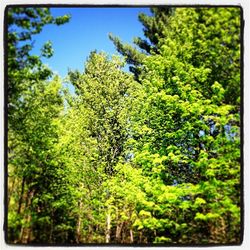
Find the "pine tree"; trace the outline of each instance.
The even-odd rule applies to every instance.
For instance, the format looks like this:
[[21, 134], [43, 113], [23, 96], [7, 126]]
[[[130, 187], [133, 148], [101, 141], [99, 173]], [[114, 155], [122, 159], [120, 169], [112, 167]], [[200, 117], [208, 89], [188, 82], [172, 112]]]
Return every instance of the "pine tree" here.
[[159, 40], [164, 36], [163, 32], [169, 21], [169, 17], [174, 14], [174, 8], [168, 7], [151, 7], [152, 16], [147, 16], [146, 14], [142, 13], [139, 14], [139, 21], [143, 24], [143, 28], [144, 34], [146, 39], [138, 37], [134, 38], [134, 43], [136, 46], [134, 47], [128, 44], [124, 44], [119, 38], [111, 34], [110, 33], [109, 37], [116, 47], [117, 51], [125, 57], [126, 61], [130, 65], [130, 71], [133, 72], [137, 80], [140, 72], [140, 67], [146, 55], [149, 55], [153, 53], [158, 53]]

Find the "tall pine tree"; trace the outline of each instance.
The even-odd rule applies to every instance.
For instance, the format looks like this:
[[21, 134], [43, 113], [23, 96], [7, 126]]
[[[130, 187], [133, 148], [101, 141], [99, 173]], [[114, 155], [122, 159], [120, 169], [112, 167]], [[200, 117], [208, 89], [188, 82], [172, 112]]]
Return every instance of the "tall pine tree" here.
[[123, 43], [120, 39], [112, 34], [109, 35], [109, 37], [114, 44], [118, 52], [122, 54], [125, 57], [126, 61], [130, 65], [130, 71], [133, 72], [138, 81], [138, 76], [140, 72], [140, 67], [146, 55], [149, 55], [153, 53], [158, 53], [159, 41], [164, 36], [163, 32], [165, 28], [168, 24], [170, 16], [174, 14], [174, 8], [168, 7], [152, 7], [151, 10], [152, 16], [147, 16], [146, 14], [142, 13], [139, 14], [139, 21], [143, 24], [143, 28], [145, 39], [138, 37], [134, 38], [134, 43], [136, 46], [134, 47], [131, 45]]

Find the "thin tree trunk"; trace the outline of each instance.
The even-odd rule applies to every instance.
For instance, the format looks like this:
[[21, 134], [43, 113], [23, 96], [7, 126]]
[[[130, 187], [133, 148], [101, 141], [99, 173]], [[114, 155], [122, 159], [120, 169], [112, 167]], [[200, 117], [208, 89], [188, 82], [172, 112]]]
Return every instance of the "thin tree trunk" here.
[[[18, 214], [20, 215], [23, 202], [24, 190], [25, 183], [25, 179], [23, 176], [21, 186], [21, 191], [18, 202], [17, 213]], [[17, 241], [22, 243], [23, 234], [24, 232], [24, 227], [22, 224], [20, 230], [19, 238], [20, 239]], [[25, 210], [25, 206], [23, 209]]]
[[116, 241], [117, 243], [121, 243], [121, 233], [123, 225], [123, 221], [120, 225], [118, 222], [116, 229]]
[[50, 235], [49, 237], [50, 243], [53, 243], [53, 233], [54, 227], [53, 229], [54, 225], [54, 222], [53, 224], [54, 220], [54, 209], [52, 209], [52, 212], [51, 217], [52, 215], [51, 220]]
[[[30, 241], [31, 233], [31, 228], [30, 224], [31, 220], [31, 215], [29, 211], [27, 216], [25, 216], [25, 221], [27, 225], [22, 227], [21, 234], [21, 243], [28, 243]], [[27, 210], [29, 210], [31, 203], [31, 201], [33, 197], [33, 191], [32, 191], [28, 193], [26, 198], [26, 202], [25, 206]]]
[[111, 223], [111, 219], [110, 212], [107, 213], [106, 224], [106, 243], [109, 243], [110, 241], [110, 235]]
[[79, 212], [77, 224], [76, 235], [76, 242], [79, 243], [80, 243], [81, 239], [81, 231], [80, 233], [81, 229], [81, 218], [82, 202], [82, 198], [79, 202]]
[[20, 214], [21, 210], [21, 208], [23, 201], [24, 189], [25, 183], [25, 179], [23, 176], [22, 180], [21, 189], [21, 193], [20, 193], [18, 205], [17, 214]]
[[22, 240], [24, 228], [22, 225], [19, 236], [19, 242], [22, 243]]
[[93, 235], [93, 230], [91, 226], [92, 225], [88, 225], [88, 232], [87, 239], [87, 243], [92, 243], [92, 235], [93, 237], [92, 233]]
[[26, 221], [27, 221], [28, 226], [24, 227], [23, 232], [22, 238], [21, 242], [27, 244], [30, 240], [31, 229], [29, 225], [31, 220], [31, 216], [30, 213], [27, 217]]
[[130, 231], [130, 243], [133, 243], [134, 241], [133, 236], [133, 232], [131, 228]]
[[8, 187], [8, 208], [9, 206], [10, 200], [12, 195], [15, 184], [15, 182], [16, 178], [14, 177], [12, 177], [13, 181], [12, 179], [12, 183], [10, 177], [7, 178], [9, 178]]
[[139, 235], [139, 243], [142, 243], [142, 232], [140, 230]]

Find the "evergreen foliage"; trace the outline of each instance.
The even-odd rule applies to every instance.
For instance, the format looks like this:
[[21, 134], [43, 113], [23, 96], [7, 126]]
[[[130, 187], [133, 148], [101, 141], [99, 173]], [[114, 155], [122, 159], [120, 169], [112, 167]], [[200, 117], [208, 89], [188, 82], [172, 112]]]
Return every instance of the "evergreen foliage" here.
[[109, 34], [109, 38], [114, 44], [118, 52], [122, 54], [125, 58], [127, 63], [130, 65], [130, 71], [134, 73], [135, 78], [139, 81], [138, 76], [140, 73], [140, 67], [146, 55], [153, 53], [158, 53], [159, 42], [160, 38], [164, 37], [163, 31], [168, 24], [169, 18], [174, 12], [174, 8], [168, 7], [152, 7], [151, 10], [152, 16], [148, 16], [144, 13], [140, 13], [138, 17], [140, 22], [143, 24], [143, 28], [145, 39], [138, 37], [134, 37], [134, 43], [139, 49], [128, 44], [124, 44], [118, 37], [113, 35], [114, 34]]

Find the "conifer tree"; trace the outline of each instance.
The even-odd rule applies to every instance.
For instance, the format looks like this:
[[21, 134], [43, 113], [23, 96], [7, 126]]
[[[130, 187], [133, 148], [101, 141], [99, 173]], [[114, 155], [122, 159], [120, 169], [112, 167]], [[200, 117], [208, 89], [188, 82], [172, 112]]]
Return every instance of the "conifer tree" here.
[[138, 37], [134, 38], [134, 43], [136, 46], [134, 47], [131, 45], [123, 43], [120, 39], [112, 34], [109, 35], [109, 37], [116, 47], [117, 51], [125, 57], [126, 61], [130, 65], [130, 71], [134, 73], [136, 78], [138, 79], [138, 75], [140, 71], [140, 67], [146, 55], [149, 55], [153, 53], [158, 53], [159, 40], [164, 36], [163, 32], [165, 28], [168, 24], [169, 17], [174, 13], [174, 8], [168, 7], [152, 7], [151, 10], [152, 16], [147, 16], [146, 14], [142, 13], [139, 14], [139, 21], [143, 24], [143, 28], [145, 39]]

